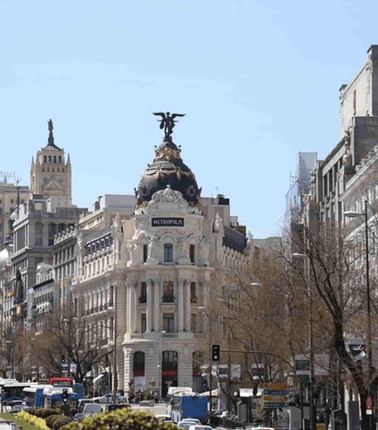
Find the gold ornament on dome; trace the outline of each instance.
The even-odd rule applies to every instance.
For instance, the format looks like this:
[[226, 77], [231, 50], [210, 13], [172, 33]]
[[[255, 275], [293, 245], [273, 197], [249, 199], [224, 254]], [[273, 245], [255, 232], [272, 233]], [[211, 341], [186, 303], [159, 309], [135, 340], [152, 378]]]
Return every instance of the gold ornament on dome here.
[[165, 148], [160, 150], [156, 150], [155, 152], [157, 160], [158, 159], [164, 159], [168, 161], [169, 161], [173, 158], [180, 159], [180, 150], [173, 149], [168, 147]]
[[159, 167], [157, 168], [151, 169], [151, 168], [146, 171], [145, 170], [145, 175], [148, 176], [153, 176], [157, 174], [158, 178], [160, 178], [162, 174], [163, 175], [176, 175], [177, 179], [180, 179], [182, 175], [189, 177], [193, 177], [194, 180], [195, 178], [194, 174], [190, 170], [186, 172], [177, 167], [178, 168], [172, 169], [166, 169]]

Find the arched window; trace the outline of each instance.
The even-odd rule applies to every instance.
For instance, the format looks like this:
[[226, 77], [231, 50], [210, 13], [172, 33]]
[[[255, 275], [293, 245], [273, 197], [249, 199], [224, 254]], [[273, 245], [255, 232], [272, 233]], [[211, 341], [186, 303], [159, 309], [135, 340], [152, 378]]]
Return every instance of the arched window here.
[[173, 262], [173, 244], [169, 243], [165, 244], [164, 245], [164, 262]]

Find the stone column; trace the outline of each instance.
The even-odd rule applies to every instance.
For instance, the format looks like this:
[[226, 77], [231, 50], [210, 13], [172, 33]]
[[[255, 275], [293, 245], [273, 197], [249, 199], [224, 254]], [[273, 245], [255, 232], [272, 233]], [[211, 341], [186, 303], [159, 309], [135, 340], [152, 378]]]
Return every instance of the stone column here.
[[190, 284], [189, 282], [185, 280], [184, 282], [183, 289], [184, 305], [185, 311], [185, 315], [184, 328], [186, 332], [190, 332], [191, 330], [191, 315], [190, 294]]
[[138, 283], [135, 283], [131, 288], [130, 310], [131, 320], [131, 333], [136, 332], [137, 314], [136, 310], [137, 304], [137, 293]]
[[177, 306], [178, 326], [178, 332], [182, 332], [184, 329], [184, 296], [183, 285], [184, 281], [180, 280], [178, 280], [177, 297]]
[[156, 280], [155, 279], [154, 286], [154, 328], [155, 332], [159, 332], [160, 330], [160, 281]]
[[153, 280], [149, 280], [148, 282], [147, 280], [147, 307], [146, 305], [147, 310], [146, 314], [147, 332], [151, 332], [153, 328], [153, 309], [152, 302], [153, 296], [152, 298], [153, 288]]

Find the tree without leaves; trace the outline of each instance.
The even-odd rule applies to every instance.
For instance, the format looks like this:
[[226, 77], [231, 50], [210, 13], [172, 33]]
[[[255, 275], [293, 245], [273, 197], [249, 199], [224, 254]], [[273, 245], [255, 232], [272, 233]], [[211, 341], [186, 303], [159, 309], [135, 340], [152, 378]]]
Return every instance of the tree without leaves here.
[[366, 415], [366, 400], [368, 392], [367, 372], [361, 361], [354, 361], [347, 348], [344, 335], [349, 334], [353, 335], [366, 333], [366, 302], [365, 285], [354, 282], [356, 273], [355, 269], [356, 261], [353, 257], [353, 245], [347, 241], [340, 230], [332, 225], [322, 225], [316, 230], [305, 228], [303, 239], [297, 237], [292, 238], [294, 247], [297, 251], [305, 256], [302, 265], [290, 259], [285, 259], [297, 274], [302, 273], [305, 281], [312, 290], [315, 316], [316, 312], [320, 312], [321, 318], [313, 318], [315, 333], [323, 333], [330, 345], [330, 354], [335, 353], [342, 367], [348, 370], [357, 388], [359, 394], [364, 428], [368, 426], [368, 419]]
[[[62, 370], [61, 355], [65, 356], [66, 363], [76, 363], [76, 371], [75, 378], [77, 382], [83, 382], [86, 374], [95, 366], [99, 364], [104, 365], [109, 360], [109, 356], [113, 351], [113, 346], [109, 347], [105, 347], [107, 339], [104, 334], [108, 327], [108, 321], [99, 319], [90, 319], [78, 313], [77, 317], [67, 306], [58, 311], [43, 317], [43, 333], [40, 338], [48, 337], [51, 342], [39, 342], [41, 349], [40, 355], [45, 356], [54, 372], [61, 374]], [[100, 324], [103, 324], [103, 330], [100, 329]]]

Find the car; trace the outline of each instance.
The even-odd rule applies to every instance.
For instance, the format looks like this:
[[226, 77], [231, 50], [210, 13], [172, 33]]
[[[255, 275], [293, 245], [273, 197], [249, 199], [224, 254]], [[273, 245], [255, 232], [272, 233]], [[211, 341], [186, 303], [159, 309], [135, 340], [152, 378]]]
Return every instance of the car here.
[[101, 404], [97, 403], [88, 403], [84, 405], [83, 413], [87, 416], [87, 415], [91, 416], [95, 414], [103, 411], [102, 406]]
[[20, 428], [15, 420], [10, 420], [0, 419], [0, 430], [20, 430]]
[[104, 405], [104, 410], [107, 411], [111, 411], [119, 409], [130, 408], [131, 408], [131, 404], [125, 403], [119, 404], [109, 403]]
[[94, 403], [92, 399], [79, 399], [78, 404], [78, 410], [79, 412], [83, 412], [84, 407], [85, 405], [90, 403]]
[[79, 422], [83, 420], [86, 416], [84, 413], [76, 413], [73, 419], [75, 421], [79, 421]]
[[166, 414], [157, 414], [156, 417], [161, 420], [168, 422], [172, 422], [172, 419], [170, 415]]
[[195, 425], [191, 425], [189, 428], [189, 430], [212, 430], [212, 427], [208, 425], [196, 424]]
[[184, 429], [188, 429], [189, 430], [189, 427], [194, 424], [191, 422], [190, 422], [181, 421], [177, 423], [177, 426]]
[[182, 422], [191, 422], [193, 424], [197, 424], [201, 425], [201, 421], [199, 419], [193, 418], [185, 418], [180, 421]]
[[113, 403], [113, 395], [111, 394], [107, 394], [105, 395], [100, 397], [96, 397], [91, 400], [95, 403]]

